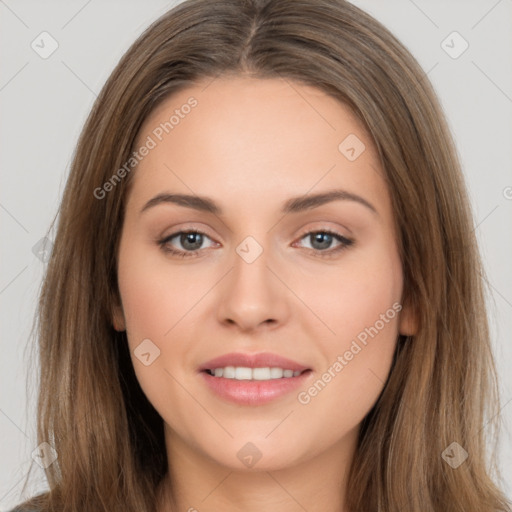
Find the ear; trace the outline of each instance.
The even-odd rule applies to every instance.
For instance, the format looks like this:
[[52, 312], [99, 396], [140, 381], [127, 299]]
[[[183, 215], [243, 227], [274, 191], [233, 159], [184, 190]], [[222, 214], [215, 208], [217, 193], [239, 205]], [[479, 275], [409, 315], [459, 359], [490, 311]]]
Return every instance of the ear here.
[[126, 330], [126, 327], [124, 315], [122, 308], [122, 306], [116, 304], [113, 309], [112, 314], [112, 321], [114, 329], [119, 332]]
[[418, 331], [418, 316], [414, 307], [410, 302], [406, 301], [400, 313], [399, 324], [399, 334], [406, 336], [416, 335]]

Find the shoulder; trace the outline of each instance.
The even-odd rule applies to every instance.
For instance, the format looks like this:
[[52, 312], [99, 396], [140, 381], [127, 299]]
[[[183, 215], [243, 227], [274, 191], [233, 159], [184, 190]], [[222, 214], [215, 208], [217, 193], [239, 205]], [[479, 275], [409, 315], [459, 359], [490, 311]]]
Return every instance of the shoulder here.
[[28, 506], [18, 506], [6, 512], [41, 512], [42, 509]]
[[8, 511], [6, 512], [41, 512], [41, 509], [37, 508], [29, 507], [17, 507]]
[[42, 512], [47, 510], [47, 503], [48, 493], [43, 493], [32, 497], [20, 503], [12, 509], [11, 509], [6, 512]]

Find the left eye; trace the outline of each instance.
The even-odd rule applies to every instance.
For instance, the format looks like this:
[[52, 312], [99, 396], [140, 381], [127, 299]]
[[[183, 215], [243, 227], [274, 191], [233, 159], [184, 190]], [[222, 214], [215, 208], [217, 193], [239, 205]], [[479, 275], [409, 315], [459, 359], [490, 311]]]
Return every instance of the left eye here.
[[[165, 252], [181, 257], [187, 257], [194, 256], [202, 247], [205, 238], [212, 239], [207, 235], [199, 231], [179, 231], [157, 242]], [[321, 256], [329, 256], [342, 250], [352, 245], [354, 241], [343, 236], [338, 233], [325, 230], [321, 231], [312, 231], [303, 235], [299, 240], [309, 239], [311, 246], [306, 248], [316, 252]], [[173, 247], [172, 240], [177, 239], [183, 249]], [[334, 241], [338, 241], [338, 245], [332, 249], [331, 246]], [[216, 243], [212, 241], [212, 247]]]
[[[310, 241], [310, 249], [326, 253], [333, 253], [352, 245], [353, 241], [337, 233], [329, 231], [312, 231], [304, 235], [301, 240], [305, 239]], [[331, 248], [331, 246], [334, 241], [338, 241], [338, 246]]]

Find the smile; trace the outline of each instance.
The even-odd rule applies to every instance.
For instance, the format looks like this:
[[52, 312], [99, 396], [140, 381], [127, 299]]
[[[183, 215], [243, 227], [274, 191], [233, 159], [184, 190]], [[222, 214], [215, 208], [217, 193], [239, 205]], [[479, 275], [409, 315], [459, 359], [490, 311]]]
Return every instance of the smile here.
[[278, 379], [295, 377], [299, 376], [302, 372], [289, 369], [285, 369], [277, 367], [265, 367], [257, 368], [241, 367], [227, 366], [209, 370], [205, 370], [212, 376], [238, 380], [256, 380], [260, 381]]

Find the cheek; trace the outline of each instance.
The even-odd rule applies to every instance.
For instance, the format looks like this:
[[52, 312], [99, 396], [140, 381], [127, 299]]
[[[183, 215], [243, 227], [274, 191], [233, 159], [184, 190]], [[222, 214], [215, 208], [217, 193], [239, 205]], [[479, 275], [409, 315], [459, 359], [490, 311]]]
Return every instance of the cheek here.
[[187, 315], [204, 292], [205, 286], [196, 283], [196, 279], [190, 277], [190, 272], [184, 272], [182, 267], [173, 270], [165, 258], [155, 256], [134, 244], [123, 252], [119, 262], [118, 278], [126, 326], [126, 330], [132, 362], [137, 379], [147, 398], [168, 423], [176, 422], [175, 415], [190, 408], [190, 398], [176, 382], [183, 382], [184, 369], [182, 364], [187, 358], [187, 343], [180, 342], [178, 335], [184, 327], [189, 326], [190, 319]]
[[316, 338], [324, 358], [324, 366], [309, 387], [302, 390], [299, 400], [312, 417], [325, 417], [330, 419], [324, 426], [335, 437], [339, 431], [356, 427], [373, 406], [383, 388], [390, 369], [397, 339], [399, 314], [401, 310], [402, 272], [397, 252], [390, 246], [385, 249], [372, 251], [345, 259], [345, 265], [318, 281], [322, 293], [316, 294], [316, 302], [312, 307], [322, 312], [321, 317], [334, 333], [328, 333]]
[[302, 296], [307, 297], [308, 303], [318, 316], [330, 328], [331, 337], [327, 331], [327, 348], [338, 350], [343, 349], [344, 345], [362, 332], [378, 323], [377, 327], [384, 335], [397, 329], [396, 305], [385, 319], [384, 326], [380, 320], [393, 305], [401, 300], [403, 282], [401, 265], [398, 254], [393, 245], [384, 243], [376, 243], [374, 248], [347, 253], [345, 258], [337, 265], [319, 272], [313, 272], [301, 281], [305, 287], [302, 291]]
[[170, 338], [170, 333], [195, 305], [199, 299], [208, 289], [209, 284], [195, 270], [171, 263], [163, 256], [156, 251], [149, 251], [137, 248], [134, 243], [131, 249], [125, 251], [119, 263], [118, 273], [119, 285], [128, 336], [131, 343], [136, 343], [138, 339], [150, 338], [162, 343]]
[[[154, 406], [160, 411], [165, 410], [165, 405], [158, 405], [160, 400], [166, 401], [173, 399], [176, 405], [182, 398], [173, 376], [181, 382], [193, 366], [192, 356], [194, 344], [205, 336], [200, 327], [202, 323], [196, 319], [201, 313], [204, 304], [203, 299], [219, 279], [206, 264], [195, 269], [188, 265], [181, 265], [175, 262], [171, 263], [165, 256], [153, 250], [149, 251], [140, 242], [129, 245], [127, 240], [124, 250], [122, 244], [118, 270], [118, 278], [129, 348], [133, 364], [139, 383]], [[140, 362], [139, 354], [149, 352], [151, 362], [147, 367]], [[161, 395], [165, 389], [166, 396]]]

